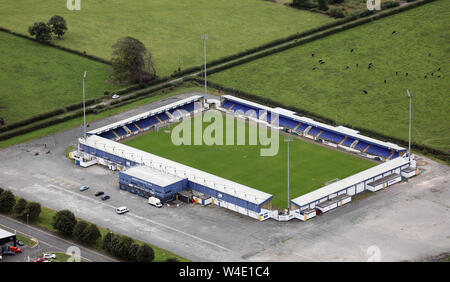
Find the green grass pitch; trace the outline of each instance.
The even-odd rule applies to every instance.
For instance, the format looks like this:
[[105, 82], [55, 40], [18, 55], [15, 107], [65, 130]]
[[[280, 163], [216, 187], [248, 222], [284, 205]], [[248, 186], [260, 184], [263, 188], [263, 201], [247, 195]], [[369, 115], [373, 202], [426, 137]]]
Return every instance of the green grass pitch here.
[[180, 64], [182, 69], [201, 65], [203, 61], [203, 44], [200, 36], [206, 32], [209, 36], [207, 45], [208, 51], [208, 61], [251, 48], [279, 38], [303, 31], [334, 21], [332, 18], [316, 13], [295, 9], [269, 1], [253, 0], [156, 0], [147, 1], [139, 0], [115, 1], [91, 0], [81, 0], [81, 11], [68, 11], [65, 0], [42, 0], [38, 1], [16, 0], [15, 1], [0, 1], [0, 26], [28, 35], [28, 27], [37, 21], [47, 22], [54, 14], [65, 17], [68, 25], [68, 31], [62, 40], [52, 40], [56, 44], [86, 52], [109, 60], [112, 52], [111, 46], [121, 37], [130, 36], [140, 40], [152, 51], [158, 75], [165, 76], [172, 73]]
[[[125, 141], [125, 144], [154, 154], [219, 176], [274, 195], [272, 202], [273, 206], [282, 209], [287, 207], [287, 145], [284, 141], [285, 135], [279, 134], [279, 151], [274, 157], [260, 157], [260, 149], [266, 147], [259, 145], [253, 146], [249, 145], [231, 146], [184, 145], [174, 146], [171, 140], [171, 133], [175, 123], [169, 127], [147, 133]], [[290, 146], [290, 195], [291, 199], [312, 191], [323, 186], [326, 182], [337, 178], [341, 179], [376, 165], [376, 163], [306, 141], [299, 139], [294, 139]], [[203, 130], [211, 123], [203, 122]], [[255, 125], [246, 123], [246, 133], [248, 128]], [[235, 119], [235, 124], [243, 121]]]
[[[437, 1], [323, 38], [213, 75], [208, 79], [227, 86], [259, 95], [320, 114], [334, 120], [341, 124], [349, 124], [408, 141], [409, 100], [407, 96], [407, 88], [413, 94], [412, 118], [412, 138], [414, 142], [445, 151], [450, 150], [450, 116], [448, 112], [450, 105], [450, 63], [449, 59], [450, 33], [448, 22], [450, 15], [449, 1]], [[317, 63], [321, 58], [326, 64]], [[369, 70], [368, 63], [372, 63], [373, 67]], [[369, 93], [364, 95], [363, 89]]]
[[86, 99], [102, 97], [105, 90], [113, 90], [119, 87], [106, 84], [108, 74], [107, 65], [25, 39], [2, 32], [0, 32], [0, 75], [0, 117], [4, 118], [7, 124], [59, 108], [82, 102], [82, 78], [84, 70], [88, 71], [86, 81]]

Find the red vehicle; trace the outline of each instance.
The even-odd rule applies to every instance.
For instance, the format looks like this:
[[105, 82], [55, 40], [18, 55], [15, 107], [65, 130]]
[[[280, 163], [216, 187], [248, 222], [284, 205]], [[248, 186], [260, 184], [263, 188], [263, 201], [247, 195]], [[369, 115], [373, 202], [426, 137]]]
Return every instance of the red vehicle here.
[[44, 262], [47, 260], [44, 258], [39, 258], [35, 260], [33, 261], [35, 262]]
[[21, 249], [17, 247], [11, 246], [9, 248], [10, 251], [17, 253], [21, 252]]

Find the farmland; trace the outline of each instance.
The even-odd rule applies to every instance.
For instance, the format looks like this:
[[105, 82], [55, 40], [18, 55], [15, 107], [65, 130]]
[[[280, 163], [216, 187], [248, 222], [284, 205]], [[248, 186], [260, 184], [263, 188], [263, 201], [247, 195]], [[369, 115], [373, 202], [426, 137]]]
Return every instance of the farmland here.
[[211, 76], [210, 80], [231, 87], [258, 95], [319, 114], [343, 124], [355, 126], [408, 141], [408, 121], [409, 101], [405, 90], [410, 89], [413, 96], [413, 128], [412, 137], [414, 142], [445, 151], [450, 150], [450, 116], [448, 112], [450, 101], [448, 94], [450, 87], [450, 63], [448, 56], [450, 41], [450, 34], [447, 20], [450, 15], [450, 6], [447, 1], [436, 1], [429, 4], [361, 26], [350, 29], [304, 45], [229, 69]]
[[243, 1], [239, 0], [199, 0], [195, 1], [187, 0], [170, 1], [166, 0], [141, 1], [137, 0], [121, 1], [81, 1], [81, 11], [69, 11], [66, 7], [66, 1], [50, 0], [34, 1], [32, 6], [27, 0], [16, 1], [3, 1], [0, 5], [0, 26], [28, 35], [28, 26], [38, 21], [46, 21], [55, 14], [63, 16], [68, 23], [68, 31], [62, 40], [53, 40], [52, 43], [88, 53], [109, 60], [112, 51], [111, 47], [120, 37], [131, 36], [140, 40], [152, 51], [158, 75], [165, 76], [176, 70], [180, 65], [181, 69], [202, 64], [203, 57], [201, 35], [206, 32], [208, 36], [208, 60], [216, 59], [298, 32], [304, 31], [334, 21], [325, 15], [295, 9], [268, 1], [254, 0]]
[[5, 33], [0, 32], [0, 57], [5, 59], [0, 60], [0, 116], [5, 120], [6, 124], [12, 123], [39, 114], [77, 103], [82, 102], [82, 77], [84, 70], [88, 71], [86, 86], [86, 99], [102, 97], [105, 91], [110, 91], [119, 87], [105, 83], [108, 77], [108, 66], [73, 54]]

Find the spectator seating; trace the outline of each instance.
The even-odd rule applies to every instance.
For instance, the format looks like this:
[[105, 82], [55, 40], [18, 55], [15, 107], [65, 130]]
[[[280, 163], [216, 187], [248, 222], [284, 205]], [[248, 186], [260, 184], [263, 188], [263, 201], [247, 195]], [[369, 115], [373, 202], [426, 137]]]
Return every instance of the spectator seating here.
[[109, 139], [115, 139], [116, 137], [113, 133], [112, 131], [109, 131], [105, 132], [99, 135], [101, 136], [101, 137]]
[[391, 154], [390, 150], [376, 146], [377, 145], [372, 145], [367, 149], [366, 153], [379, 156], [386, 158], [388, 158]]
[[355, 148], [362, 151], [366, 148], [369, 144], [363, 141], [359, 141], [356, 146]]
[[324, 131], [320, 136], [321, 139], [323, 139], [339, 144], [345, 137], [341, 135], [327, 131]]
[[320, 131], [321, 130], [315, 127], [314, 127], [310, 129], [308, 133], [309, 135], [316, 136]]
[[133, 124], [135, 123], [129, 123], [131, 124], [127, 124], [126, 126], [130, 131], [134, 132], [138, 131], [138, 128]]

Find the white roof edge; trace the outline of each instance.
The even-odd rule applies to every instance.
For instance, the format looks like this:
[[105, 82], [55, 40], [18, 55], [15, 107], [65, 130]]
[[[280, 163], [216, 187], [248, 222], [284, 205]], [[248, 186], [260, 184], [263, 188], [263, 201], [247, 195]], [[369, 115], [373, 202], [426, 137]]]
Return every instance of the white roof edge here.
[[305, 122], [317, 127], [320, 127], [339, 133], [355, 138], [372, 143], [398, 151], [405, 151], [406, 149], [395, 144], [388, 142], [382, 141], [366, 136], [354, 132], [357, 132], [351, 128], [350, 131], [337, 127], [332, 126], [321, 122], [316, 121], [310, 118], [306, 117], [299, 116], [288, 110], [280, 108], [272, 108], [249, 101], [236, 97], [229, 95], [222, 95], [221, 97], [239, 102], [263, 109], [271, 111], [300, 122]]
[[166, 105], [131, 117], [126, 119], [121, 120], [117, 122], [109, 124], [105, 126], [86, 132], [89, 134], [96, 134], [104, 132], [127, 124], [131, 122], [139, 120], [149, 116], [152, 116], [159, 113], [164, 112], [171, 109], [172, 108], [177, 107], [184, 104], [187, 104], [203, 97], [202, 95], [194, 95]]
[[273, 197], [272, 195], [244, 185], [182, 164], [158, 156], [114, 141], [95, 135], [89, 135], [85, 141], [82, 137], [79, 140], [80, 144], [84, 144], [106, 152], [111, 153], [129, 160], [139, 163], [143, 162], [147, 166], [174, 176], [188, 179], [199, 184], [208, 186], [220, 192], [225, 193], [258, 205], [263, 203]]
[[363, 171], [318, 189], [294, 199], [291, 202], [301, 207], [328, 196], [328, 195], [336, 193], [342, 190], [352, 186], [365, 180], [379, 175], [385, 172], [408, 164], [409, 160], [400, 156], [399, 158], [382, 163], [376, 166]]

